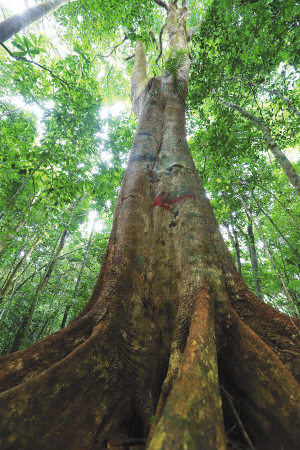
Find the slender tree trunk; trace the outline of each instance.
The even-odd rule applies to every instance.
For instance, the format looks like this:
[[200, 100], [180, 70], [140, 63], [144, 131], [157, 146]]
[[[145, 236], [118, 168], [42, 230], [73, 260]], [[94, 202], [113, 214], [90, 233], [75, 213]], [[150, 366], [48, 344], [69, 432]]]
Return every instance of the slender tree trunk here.
[[298, 229], [300, 230], [300, 226], [298, 221], [296, 219], [291, 213], [290, 211], [285, 205], [273, 191], [265, 189], [264, 187], [260, 186], [260, 188], [264, 190], [266, 192], [272, 195], [272, 196], [279, 204], [285, 211], [290, 217], [293, 221]]
[[261, 299], [263, 299], [263, 295], [261, 287], [261, 278], [260, 280], [258, 265], [255, 241], [251, 219], [249, 218], [247, 229], [247, 231], [249, 239], [248, 248], [250, 259], [252, 270], [255, 287], [255, 291], [257, 296]]
[[[188, 55], [178, 69], [176, 85], [173, 74], [166, 72], [147, 81], [146, 70], [145, 45], [138, 41], [132, 80], [133, 107], [138, 116], [138, 125], [115, 211], [113, 226], [107, 250], [95, 289], [84, 311], [72, 324], [23, 351], [3, 357], [0, 361], [1, 410], [0, 425], [5, 428], [0, 435], [1, 449], [31, 450], [33, 442], [36, 448], [74, 450], [91, 447], [98, 440], [98, 447], [106, 440], [108, 448], [113, 448], [116, 434], [122, 430], [130, 437], [147, 437], [150, 432], [148, 449], [180, 450], [185, 449], [226, 450], [226, 437], [219, 382], [240, 404], [240, 417], [251, 440], [257, 450], [298, 450], [300, 439], [300, 386], [269, 345], [296, 375], [300, 368], [300, 343], [293, 324], [286, 316], [264, 304], [249, 291], [238, 272], [222, 238], [215, 218], [191, 157], [186, 140], [184, 103], [188, 81]], [[187, 48], [185, 27], [187, 15], [185, 6], [179, 11], [176, 0], [171, 0], [168, 9], [168, 29], [171, 53]], [[150, 430], [150, 419], [156, 417]]]
[[54, 11], [60, 7], [64, 5], [72, 2], [77, 0], [49, 0], [41, 4], [30, 8], [29, 8], [23, 12], [14, 15], [0, 23], [0, 42], [5, 42], [27, 26], [43, 18]]
[[51, 260], [46, 269], [43, 277], [36, 290], [35, 295], [28, 312], [25, 316], [17, 332], [11, 348], [10, 353], [18, 351], [20, 347], [24, 347], [28, 336], [30, 327], [35, 310], [41, 295], [47, 284], [57, 263], [62, 250], [64, 246], [69, 227], [70, 226], [74, 209], [77, 204], [77, 200], [73, 206], [71, 210], [70, 218], [68, 223], [60, 238], [59, 244], [57, 248], [54, 256]]
[[237, 268], [239, 273], [241, 274], [241, 265], [240, 252], [240, 248], [239, 243], [238, 236], [236, 232], [234, 224], [234, 220], [232, 214], [230, 214], [230, 221], [232, 229], [234, 240], [234, 247], [236, 252], [237, 262]]
[[53, 319], [55, 315], [56, 317], [59, 310], [59, 306], [57, 309], [54, 314], [50, 314], [51, 308], [55, 298], [56, 297], [58, 292], [59, 292], [59, 284], [53, 295], [48, 309], [49, 311], [49, 313], [38, 335], [37, 340], [38, 342], [43, 335], [50, 321], [53, 320]]
[[5, 237], [4, 240], [0, 242], [0, 254], [1, 254], [6, 246], [24, 225], [27, 219], [27, 215], [21, 219], [15, 227], [12, 232], [8, 233]]
[[[2, 273], [0, 282], [2, 283], [1, 290], [2, 290], [5, 285], [11, 274], [11, 267], [6, 267], [3, 269], [3, 273]], [[23, 251], [27, 244], [25, 241], [21, 246], [14, 258], [12, 266], [13, 264], [13, 267], [16, 263], [19, 257]]]
[[[233, 235], [231, 231], [229, 225], [226, 221], [223, 221], [223, 223], [225, 227], [232, 245], [235, 250], [236, 256], [236, 263], [238, 272], [241, 274], [241, 269], [240, 252], [239, 243], [237, 235], [234, 229], [234, 234]], [[233, 224], [232, 226], [232, 221], [231, 223], [233, 230], [234, 228]], [[232, 216], [229, 217], [232, 218]]]
[[0, 303], [2, 302], [3, 298], [6, 294], [11, 285], [20, 269], [21, 269], [26, 260], [31, 254], [35, 247], [40, 243], [43, 238], [45, 233], [43, 233], [32, 245], [29, 249], [27, 253], [24, 255], [16, 266], [12, 273], [9, 277], [2, 289], [0, 293]]
[[270, 129], [266, 124], [262, 118], [259, 118], [235, 104], [231, 102], [226, 101], [220, 97], [217, 97], [220, 102], [225, 106], [236, 110], [240, 112], [242, 116], [247, 118], [251, 120], [256, 126], [262, 130], [264, 139], [266, 143], [288, 178], [298, 194], [300, 196], [300, 177], [297, 173], [292, 165], [288, 159], [281, 150], [277, 144], [272, 137]]
[[[80, 284], [81, 279], [86, 263], [87, 258], [90, 248], [94, 231], [95, 226], [98, 216], [97, 214], [94, 220], [92, 228], [87, 245], [87, 246], [84, 258], [79, 274], [74, 291], [73, 298], [74, 301], [76, 301], [77, 291]], [[65, 327], [69, 310], [71, 306], [71, 304], [67, 305], [66, 306], [63, 318], [61, 325], [61, 329]]]
[[25, 209], [25, 210], [22, 218], [15, 227], [13, 231], [8, 233], [0, 243], [0, 255], [6, 246], [13, 238], [23, 226], [25, 223], [32, 208], [32, 207], [35, 203], [39, 194], [35, 195], [30, 202], [29, 206]]
[[[227, 232], [231, 241], [231, 243], [234, 248], [236, 253], [237, 269], [240, 274], [241, 274], [241, 268], [240, 249], [239, 242], [237, 233], [236, 232], [234, 224], [234, 219], [232, 214], [230, 214], [230, 222], [232, 229], [232, 234], [229, 227], [229, 225], [225, 221], [224, 224], [227, 230]], [[227, 206], [226, 193], [223, 192], [222, 194], [224, 201], [226, 208]]]
[[10, 306], [15, 295], [17, 280], [15, 280], [12, 290], [11, 295], [9, 300], [6, 304], [4, 308], [2, 310], [0, 317], [0, 332], [3, 327], [4, 322], [9, 311]]
[[16, 287], [17, 279], [15, 282], [11, 296], [9, 300], [3, 309], [1, 314], [0, 321], [0, 331], [3, 329], [5, 322], [6, 317], [8, 313], [13, 300], [17, 293], [26, 282], [29, 281], [30, 277], [32, 280], [36, 272], [32, 273], [34, 274], [31, 274]]
[[300, 264], [300, 255], [296, 249], [294, 247], [289, 241], [272, 219], [265, 211], [261, 206], [253, 192], [249, 184], [244, 180], [243, 180], [247, 185], [249, 190], [259, 209], [263, 214], [270, 222], [284, 241], [288, 246], [297, 260], [298, 260], [298, 264]]
[[293, 311], [295, 311], [295, 306], [292, 298], [286, 286], [282, 277], [277, 268], [274, 260], [265, 241], [259, 228], [251, 213], [247, 207], [243, 199], [240, 194], [239, 197], [244, 207], [246, 213], [249, 218], [254, 225], [259, 235], [261, 240], [263, 243], [265, 251], [267, 255], [281, 285], [284, 293]]

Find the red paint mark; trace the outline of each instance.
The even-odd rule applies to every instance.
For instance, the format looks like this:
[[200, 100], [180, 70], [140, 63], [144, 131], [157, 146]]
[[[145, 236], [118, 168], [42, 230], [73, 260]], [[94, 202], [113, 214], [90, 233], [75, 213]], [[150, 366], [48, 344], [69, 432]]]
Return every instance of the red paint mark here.
[[170, 209], [168, 205], [176, 202], [184, 198], [194, 198], [196, 197], [195, 194], [190, 194], [182, 195], [174, 199], [170, 199], [164, 198], [167, 194], [166, 192], [161, 192], [154, 201], [152, 205], [153, 207], [157, 206], [161, 206], [162, 207], [166, 210], [169, 211]]

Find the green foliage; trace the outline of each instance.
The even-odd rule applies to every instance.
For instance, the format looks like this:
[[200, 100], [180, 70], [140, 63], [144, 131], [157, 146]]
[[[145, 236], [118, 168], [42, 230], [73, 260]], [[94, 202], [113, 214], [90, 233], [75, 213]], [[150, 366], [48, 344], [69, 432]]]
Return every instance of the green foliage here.
[[169, 50], [169, 54], [165, 65], [165, 70], [169, 71], [175, 78], [176, 76], [178, 71], [183, 65], [186, 59], [187, 55], [187, 51], [184, 49], [180, 49], [175, 52]]
[[174, 90], [180, 95], [181, 88], [180, 87], [180, 83], [178, 83], [178, 72], [184, 64], [186, 60], [187, 56], [187, 51], [184, 49], [180, 49], [175, 52], [169, 50], [169, 54], [165, 65], [165, 70], [169, 72], [173, 75], [174, 83]]
[[14, 53], [12, 54], [18, 57], [23, 57], [27, 55], [34, 57], [34, 55], [38, 55], [42, 52], [47, 52], [44, 48], [39, 45], [41, 44], [42, 46], [43, 41], [43, 37], [41, 36], [37, 37], [33, 34], [30, 35], [31, 40], [26, 36], [21, 37], [17, 34], [16, 34], [11, 43], [15, 47], [19, 49], [19, 51], [12, 52]]

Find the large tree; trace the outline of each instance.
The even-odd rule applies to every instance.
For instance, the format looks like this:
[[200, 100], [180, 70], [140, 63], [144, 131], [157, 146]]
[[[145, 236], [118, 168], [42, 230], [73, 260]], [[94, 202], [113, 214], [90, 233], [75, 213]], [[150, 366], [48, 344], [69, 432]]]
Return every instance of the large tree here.
[[[179, 7], [177, 0], [170, 0], [168, 5], [158, 1], [167, 11], [167, 28], [170, 52], [166, 69], [161, 76], [147, 77], [145, 44], [137, 40], [132, 78], [132, 103], [138, 124], [114, 215], [114, 221], [109, 242], [96, 286], [88, 303], [80, 315], [72, 324], [25, 350], [1, 358], [1, 449], [74, 449], [90, 448], [97, 442], [109, 448], [137, 448], [148, 437], [148, 449], [226, 449], [226, 429], [232, 427], [237, 419], [239, 424], [235, 437], [241, 448], [297, 450], [300, 443], [300, 389], [299, 384], [300, 362], [299, 321], [296, 317], [292, 320], [264, 303], [249, 290], [237, 270], [220, 233], [216, 219], [197, 172], [187, 144], [185, 118], [185, 102], [188, 90], [189, 63], [186, 1]], [[119, 432], [129, 437], [122, 440], [116, 439]]]

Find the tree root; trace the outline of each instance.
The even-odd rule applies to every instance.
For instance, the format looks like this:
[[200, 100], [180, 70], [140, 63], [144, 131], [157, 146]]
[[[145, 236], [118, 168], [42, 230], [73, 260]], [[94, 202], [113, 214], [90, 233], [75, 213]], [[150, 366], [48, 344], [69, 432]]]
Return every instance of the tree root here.
[[282, 363], [269, 347], [246, 325], [241, 320], [231, 306], [229, 306], [230, 314], [228, 319], [226, 335], [227, 337], [220, 355], [219, 369], [228, 386], [234, 386], [242, 402], [243, 423], [247, 430], [257, 449], [270, 450], [298, 450], [300, 441], [300, 419], [299, 415], [300, 397], [300, 386]]
[[162, 416], [158, 422], [152, 439], [148, 447], [149, 450], [158, 450], [162, 449], [179, 450], [186, 448], [192, 450], [202, 448], [209, 450], [225, 450], [226, 442], [218, 380], [217, 355], [214, 333], [214, 314], [212, 310], [210, 297], [206, 291], [201, 291], [192, 319], [190, 329], [179, 372], [165, 406]]

